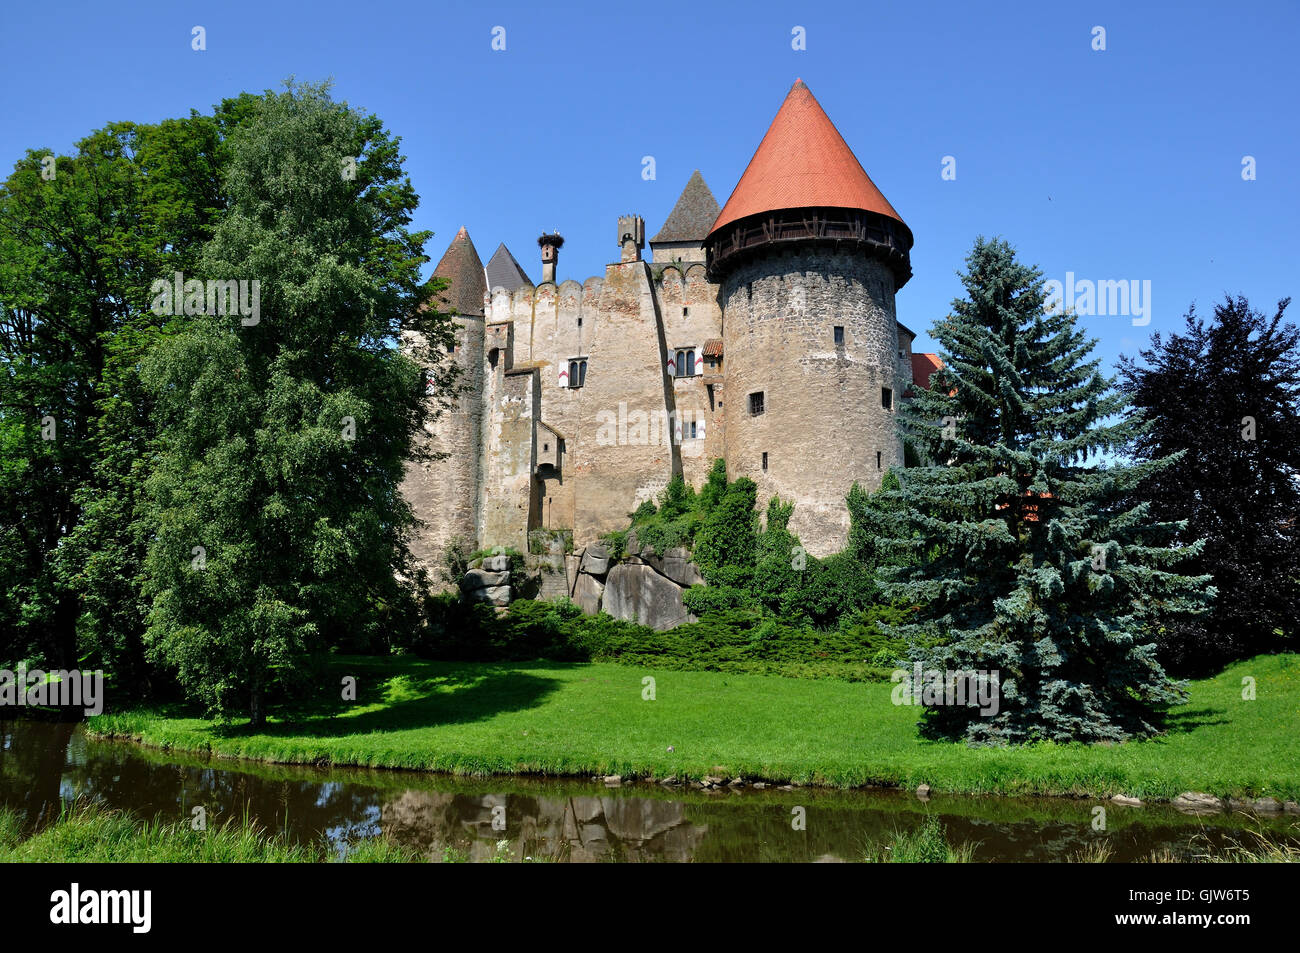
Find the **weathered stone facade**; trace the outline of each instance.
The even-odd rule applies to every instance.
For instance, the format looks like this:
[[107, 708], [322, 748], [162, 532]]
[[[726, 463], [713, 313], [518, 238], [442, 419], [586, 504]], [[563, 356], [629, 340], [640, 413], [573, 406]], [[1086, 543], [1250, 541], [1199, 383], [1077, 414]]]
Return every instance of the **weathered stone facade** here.
[[720, 289], [726, 320], [725, 340], [728, 420], [725, 455], [729, 470], [749, 476], [758, 484], [761, 500], [774, 495], [797, 502], [790, 526], [811, 554], [822, 555], [841, 548], [849, 532], [845, 495], [854, 482], [875, 488], [886, 470], [902, 464], [902, 446], [896, 428], [897, 399], [908, 382], [899, 378], [900, 363], [905, 353], [910, 367], [910, 340], [899, 328], [893, 309], [893, 276], [883, 263], [854, 254], [786, 248], [747, 262], [729, 274]]
[[[411, 474], [407, 491], [427, 527], [416, 555], [434, 564], [449, 538], [460, 535], [471, 548], [503, 546], [526, 550], [533, 529], [572, 529], [573, 550], [580, 553], [605, 533], [623, 527], [639, 502], [654, 498], [678, 473], [698, 488], [716, 458], [725, 458], [730, 477], [749, 476], [760, 486], [760, 506], [774, 493], [795, 503], [792, 528], [815, 556], [839, 550], [847, 539], [846, 494], [854, 481], [873, 489], [889, 467], [903, 464], [895, 414], [910, 380], [912, 334], [896, 320], [895, 293], [909, 275], [910, 233], [858, 167], [842, 172], [847, 198], [820, 194], [802, 200], [786, 186], [780, 196], [794, 195], [795, 211], [779, 211], [763, 193], [804, 140], [823, 150], [808, 161], [847, 163], [839, 136], [801, 83], [797, 84], [722, 214], [697, 172], [644, 258], [644, 224], [634, 215], [617, 219], [618, 259], [599, 277], [532, 284], [503, 245], [485, 270], [451, 277], [482, 297], [477, 312], [461, 298], [456, 358], [470, 385], [457, 411], [435, 421], [429, 439], [450, 455]], [[596, 573], [569, 565], [566, 589], [579, 602], [617, 601], [628, 616], [642, 614], [631, 595], [607, 593], [609, 566]], [[747, 185], [766, 149], [787, 151], [759, 186]], [[558, 236], [545, 236], [545, 275], [558, 269]], [[806, 124], [769, 147], [769, 139], [792, 122]], [[505, 277], [489, 288], [487, 274]]]

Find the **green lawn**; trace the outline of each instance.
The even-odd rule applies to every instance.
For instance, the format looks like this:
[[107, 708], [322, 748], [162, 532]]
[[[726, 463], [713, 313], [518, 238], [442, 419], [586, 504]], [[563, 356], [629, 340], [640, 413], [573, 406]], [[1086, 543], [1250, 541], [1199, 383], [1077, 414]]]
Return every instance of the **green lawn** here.
[[[404, 658], [341, 657], [332, 664], [331, 682], [357, 677], [358, 702], [330, 701], [276, 720], [257, 733], [244, 724], [223, 725], [174, 710], [136, 711], [90, 719], [92, 734], [130, 738], [154, 746], [260, 760], [434, 770], [465, 774], [609, 775], [696, 778], [709, 774], [848, 787], [870, 784], [931, 785], [937, 792], [1108, 796], [1117, 792], [1157, 800], [1188, 791], [1300, 801], [1300, 655], [1265, 656], [1232, 666], [1215, 678], [1192, 683], [1189, 703], [1173, 712], [1167, 736], [1117, 746], [1041, 745], [1016, 749], [978, 749], [920, 740], [915, 727], [918, 709], [892, 705], [889, 683], [851, 683], [710, 672], [655, 671], [611, 664], [520, 663], [504, 664], [437, 663]], [[1243, 676], [1255, 678], [1257, 700], [1241, 700]], [[655, 677], [656, 699], [642, 700], [644, 676]]]

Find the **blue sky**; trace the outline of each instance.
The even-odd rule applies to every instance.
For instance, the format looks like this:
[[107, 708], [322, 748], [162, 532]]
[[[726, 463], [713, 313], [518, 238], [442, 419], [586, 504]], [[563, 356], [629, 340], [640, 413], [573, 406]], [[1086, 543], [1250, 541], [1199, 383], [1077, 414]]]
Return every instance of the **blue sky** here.
[[[1297, 291], [1300, 136], [1296, 116], [1300, 3], [1086, 2], [999, 4], [995, 13], [973, 3], [559, 3], [183, 2], [7, 4], [0, 41], [0, 157], [6, 169], [29, 146], [67, 152], [77, 138], [113, 119], [151, 121], [208, 109], [225, 96], [277, 87], [285, 77], [334, 80], [336, 97], [378, 114], [399, 137], [421, 202], [415, 225], [436, 232], [427, 250], [435, 261], [462, 224], [485, 259], [504, 240], [536, 281], [541, 275], [535, 236], [554, 227], [566, 235], [559, 276], [583, 280], [617, 257], [614, 226], [619, 213], [639, 212], [653, 235], [695, 167], [724, 203], [793, 81], [802, 76], [915, 237], [912, 280], [897, 296], [899, 319], [921, 334], [917, 349], [931, 349], [927, 330], [960, 291], [956, 275], [976, 234], [1001, 235], [1052, 278], [1151, 281], [1151, 322], [1143, 328], [1114, 315], [1085, 317], [1107, 364], [1142, 345], [1152, 331], [1177, 329], [1190, 302], [1206, 313], [1225, 292], [1244, 293], [1261, 309]], [[206, 28], [206, 51], [190, 49], [194, 25]], [[1257, 179], [1242, 180], [1242, 157], [1255, 157]], [[656, 179], [642, 179], [642, 156], [655, 156]], [[1106, 28], [1106, 50], [1092, 50], [1095, 26]], [[943, 157], [956, 159], [956, 179], [941, 178]], [[506, 50], [491, 49], [496, 26], [505, 27]], [[796, 25], [806, 32], [806, 50], [791, 49]]]

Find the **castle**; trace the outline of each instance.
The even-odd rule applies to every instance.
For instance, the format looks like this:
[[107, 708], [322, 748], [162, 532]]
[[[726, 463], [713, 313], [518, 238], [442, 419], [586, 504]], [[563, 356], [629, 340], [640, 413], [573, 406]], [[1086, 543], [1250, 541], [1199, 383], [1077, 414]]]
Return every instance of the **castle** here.
[[758, 485], [760, 506], [773, 494], [795, 503], [791, 528], [814, 556], [838, 551], [848, 538], [846, 495], [854, 481], [872, 490], [890, 467], [904, 464], [895, 415], [904, 391], [912, 382], [912, 333], [896, 319], [895, 294], [910, 278], [911, 231], [874, 184], [805, 83], [795, 82], [736, 187], [721, 209], [697, 170], [643, 257], [646, 225], [639, 215], [617, 218], [618, 261], [584, 282], [557, 279], [561, 236], [541, 236], [542, 281], [536, 286], [503, 243], [484, 266], [466, 230], [462, 227], [433, 273], [450, 281], [436, 305], [455, 314], [454, 359], [466, 387], [457, 404], [430, 424], [425, 440], [445, 458], [410, 468], [403, 489], [426, 528], [413, 547], [416, 557], [435, 567], [447, 542], [457, 536], [474, 547], [512, 547], [526, 552], [530, 530], [570, 528], [577, 549], [628, 525], [628, 514], [679, 474], [698, 488], [717, 458], [725, 459], [730, 477], [749, 476]]

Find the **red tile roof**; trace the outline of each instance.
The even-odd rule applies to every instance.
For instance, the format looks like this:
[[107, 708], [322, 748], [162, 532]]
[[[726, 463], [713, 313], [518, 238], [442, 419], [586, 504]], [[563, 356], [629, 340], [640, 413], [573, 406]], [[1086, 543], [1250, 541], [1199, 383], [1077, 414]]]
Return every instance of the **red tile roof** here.
[[938, 354], [928, 353], [912, 353], [911, 357], [912, 371], [912, 380], [914, 385], [928, 390], [931, 375], [942, 367], [943, 363]]
[[723, 339], [710, 339], [705, 341], [703, 348], [703, 353], [705, 357], [715, 357], [722, 356], [723, 352]]
[[868, 210], [902, 221], [899, 215], [879, 191], [802, 79], [796, 81], [786, 98], [740, 180], [711, 228], [711, 232], [750, 215], [776, 210], [811, 207], [835, 207]]

